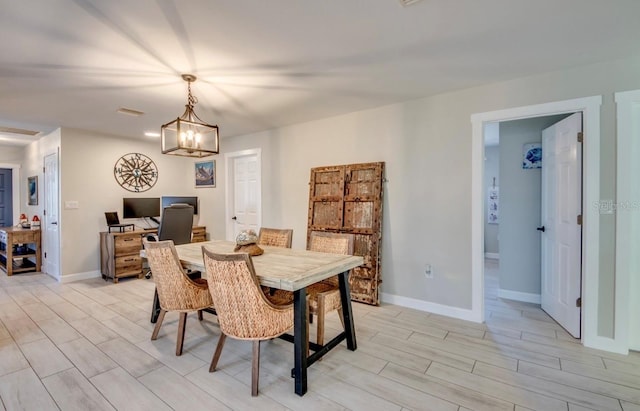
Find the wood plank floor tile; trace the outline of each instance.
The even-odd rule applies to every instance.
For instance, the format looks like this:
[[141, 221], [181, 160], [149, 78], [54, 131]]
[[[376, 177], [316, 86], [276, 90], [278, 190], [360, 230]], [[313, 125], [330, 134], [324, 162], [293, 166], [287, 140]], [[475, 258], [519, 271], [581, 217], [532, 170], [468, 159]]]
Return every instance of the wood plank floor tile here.
[[69, 324], [87, 339], [94, 344], [98, 344], [120, 337], [117, 333], [104, 325], [99, 321], [91, 317], [86, 317], [84, 318], [69, 322]]
[[98, 343], [97, 347], [131, 375], [137, 378], [142, 376], [152, 371], [162, 367], [162, 363], [138, 347], [122, 338], [119, 337], [99, 344]]
[[204, 391], [223, 402], [226, 406], [238, 411], [244, 411], [263, 410], [268, 411], [283, 410], [284, 406], [268, 396], [251, 397], [250, 392], [250, 387], [249, 382], [244, 383], [226, 373], [218, 371], [209, 374], [207, 364], [184, 377]]
[[7, 375], [0, 376], [0, 397], [4, 406], [8, 410], [58, 410], [58, 407], [34, 371], [30, 367]]
[[[380, 375], [403, 384], [457, 404], [470, 408], [477, 411], [509, 411], [513, 410], [513, 404], [490, 395], [487, 395], [477, 391], [467, 389], [459, 385], [455, 384], [407, 369], [390, 363], [381, 373]], [[424, 407], [428, 407], [427, 403]]]
[[598, 368], [599, 367], [592, 367], [579, 363], [567, 360], [562, 360], [562, 370], [567, 372], [589, 377], [633, 388], [640, 389], [640, 377], [636, 375], [624, 373], [615, 370]]
[[62, 410], [114, 410], [113, 406], [109, 403], [89, 381], [86, 377], [81, 374], [77, 369], [73, 368], [47, 377], [41, 380], [50, 394]]
[[108, 371], [102, 373], [90, 378], [90, 381], [110, 403], [118, 410], [171, 410], [171, 408], [141, 383], [121, 368], [117, 367]]
[[544, 354], [529, 351], [497, 343], [497, 342], [484, 339], [480, 339], [454, 333], [448, 333], [446, 340], [449, 341], [453, 341], [473, 347], [520, 360], [525, 360], [534, 363], [554, 368], [560, 369], [560, 362], [559, 358]]
[[571, 348], [560, 348], [555, 346], [545, 345], [528, 341], [513, 339], [504, 336], [487, 333], [484, 338], [498, 343], [511, 346], [530, 351], [554, 356], [563, 359], [567, 359], [596, 367], [604, 368], [604, 364], [601, 357], [590, 354], [583, 353]]
[[73, 304], [69, 302], [62, 303], [56, 304], [50, 306], [51, 309], [56, 312], [56, 314], [68, 322], [87, 317], [89, 315], [77, 307]]
[[610, 397], [592, 393], [587, 391], [571, 387], [546, 380], [533, 377], [486, 364], [478, 363], [474, 369], [473, 373], [479, 375], [511, 385], [554, 397], [567, 402], [598, 410], [606, 411], [620, 411], [620, 406], [618, 400]]
[[617, 371], [623, 373], [631, 374], [640, 377], [640, 367], [634, 364], [626, 362], [614, 360], [606, 358], [602, 358], [605, 364], [605, 366], [608, 370]]
[[[181, 356], [175, 356], [175, 339], [159, 339], [155, 341], [150, 341], [150, 334], [146, 340], [135, 345], [167, 366], [173, 369], [181, 375], [186, 375], [208, 363], [194, 356], [189, 352], [184, 349]], [[211, 355], [216, 347], [211, 347]], [[225, 344], [225, 350], [228, 348]]]
[[21, 305], [21, 307], [25, 312], [33, 321], [38, 322], [39, 320], [43, 320], [58, 317], [56, 313], [51, 310], [48, 306], [38, 301], [38, 302], [27, 304]]
[[0, 339], [0, 376], [10, 374], [20, 370], [26, 369], [30, 367], [29, 363], [26, 359], [16, 343], [10, 338]]
[[101, 322], [103, 324], [129, 341], [135, 344], [146, 340], [150, 338], [151, 334], [150, 330], [146, 329], [135, 323], [127, 319], [120, 316], [118, 316]]
[[23, 344], [47, 338], [40, 328], [25, 314], [19, 317], [13, 317], [9, 319], [3, 319], [2, 321], [13, 339], [19, 344]]
[[553, 381], [562, 384], [609, 396], [631, 402], [640, 404], [640, 390], [593, 378], [583, 376], [563, 371], [540, 366], [522, 361], [519, 365], [518, 372], [528, 375]]
[[440, 349], [409, 341], [405, 341], [382, 335], [380, 335], [373, 338], [371, 341], [377, 344], [392, 348], [432, 361], [437, 361], [468, 372], [471, 372], [475, 363], [474, 359], [466, 357], [457, 353], [453, 353]]
[[439, 340], [419, 333], [415, 333], [410, 337], [409, 341], [413, 342], [459, 355], [465, 356], [471, 359], [475, 359], [513, 370], [517, 370], [517, 366], [518, 360], [504, 355], [473, 347], [468, 345], [462, 344], [452, 341], [447, 341]]
[[204, 391], [179, 374], [167, 367], [162, 367], [148, 373], [143, 376], [138, 378], [138, 381], [145, 385], [150, 391], [154, 393], [174, 410], [202, 410], [206, 409], [225, 410], [232, 410], [226, 406], [215, 398]]
[[640, 404], [636, 404], [625, 401], [621, 401], [621, 404], [624, 411], [640, 411]]
[[420, 390], [398, 382], [381, 375], [376, 375], [357, 368], [346, 365], [342, 365], [332, 373], [333, 377], [364, 390], [373, 395], [380, 397], [410, 409], [418, 409], [426, 405], [432, 410], [453, 411], [457, 410], [458, 405], [454, 403], [443, 399], [424, 390]]
[[49, 339], [56, 344], [60, 344], [77, 339], [81, 337], [80, 333], [77, 332], [75, 328], [61, 318], [57, 316], [49, 319], [35, 321], [40, 329], [44, 332]]
[[20, 348], [31, 367], [36, 373], [41, 380], [48, 376], [73, 367], [73, 365], [53, 343], [48, 338], [21, 345]]
[[451, 383], [460, 385], [473, 390], [519, 405], [536, 410], [550, 411], [554, 410], [561, 411], [566, 411], [568, 407], [567, 402], [533, 392], [528, 390], [515, 387], [487, 378], [463, 372], [448, 366], [433, 363], [428, 369], [426, 374], [446, 381]]
[[116, 368], [117, 364], [87, 339], [81, 338], [59, 345], [60, 349], [82, 374], [89, 378], [109, 370]]

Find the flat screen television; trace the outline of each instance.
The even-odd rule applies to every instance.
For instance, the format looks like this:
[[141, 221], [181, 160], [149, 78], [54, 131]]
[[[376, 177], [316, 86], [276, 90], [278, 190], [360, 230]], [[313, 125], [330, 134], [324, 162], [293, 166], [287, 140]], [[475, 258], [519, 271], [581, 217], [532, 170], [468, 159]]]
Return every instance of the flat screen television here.
[[194, 215], [198, 215], [198, 197], [194, 196], [162, 196], [162, 209], [163, 209], [177, 203], [183, 204], [187, 204], [193, 206], [194, 210]]
[[123, 218], [133, 218], [156, 217], [160, 216], [160, 198], [123, 198]]

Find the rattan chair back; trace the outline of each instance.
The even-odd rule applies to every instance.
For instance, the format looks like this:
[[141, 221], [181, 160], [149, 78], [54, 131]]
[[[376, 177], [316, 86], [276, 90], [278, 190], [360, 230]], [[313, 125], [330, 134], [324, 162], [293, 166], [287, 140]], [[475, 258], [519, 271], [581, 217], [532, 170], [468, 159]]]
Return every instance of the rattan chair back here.
[[[308, 250], [328, 253], [349, 255], [353, 255], [355, 238], [353, 234], [345, 233], [337, 233], [316, 231], [312, 231], [309, 237]], [[335, 276], [323, 281], [325, 282], [329, 282], [338, 286], [338, 278]]]
[[230, 254], [215, 254], [203, 246], [203, 256], [209, 290], [216, 304], [216, 310], [221, 330], [225, 334], [237, 339], [252, 340], [263, 340], [277, 337], [285, 332], [293, 326], [293, 305], [277, 306], [268, 301], [262, 291], [250, 256], [246, 253]]
[[154, 242], [143, 239], [147, 259], [150, 267], [154, 274], [153, 278], [156, 285], [161, 309], [168, 311], [174, 311], [185, 312], [198, 310], [214, 305], [210, 293], [202, 291], [203, 286], [196, 283], [187, 276], [182, 267], [179, 258], [172, 240]]
[[293, 229], [278, 229], [261, 227], [258, 238], [258, 245], [273, 246], [278, 247], [291, 248], [292, 244]]

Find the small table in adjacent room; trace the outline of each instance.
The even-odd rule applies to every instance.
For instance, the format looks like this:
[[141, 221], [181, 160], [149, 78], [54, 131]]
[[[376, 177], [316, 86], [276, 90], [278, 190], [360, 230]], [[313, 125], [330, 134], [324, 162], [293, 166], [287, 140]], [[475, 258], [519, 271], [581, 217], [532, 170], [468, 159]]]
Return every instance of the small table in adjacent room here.
[[40, 249], [41, 239], [41, 234], [40, 229], [36, 229], [16, 227], [0, 227], [0, 269], [6, 272], [8, 276], [18, 273], [41, 270], [41, 253]]

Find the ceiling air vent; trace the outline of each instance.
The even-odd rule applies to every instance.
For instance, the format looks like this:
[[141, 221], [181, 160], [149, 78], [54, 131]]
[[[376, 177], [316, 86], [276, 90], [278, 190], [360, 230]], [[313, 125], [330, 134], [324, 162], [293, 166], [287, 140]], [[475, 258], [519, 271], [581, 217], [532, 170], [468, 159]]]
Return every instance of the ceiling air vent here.
[[0, 126], [0, 134], [16, 134], [30, 136], [34, 136], [38, 135], [41, 131], [37, 131], [24, 129], [10, 127]]
[[119, 113], [132, 116], [141, 116], [145, 114], [144, 112], [132, 109], [121, 107], [116, 111]]
[[402, 6], [406, 7], [413, 4], [418, 2], [422, 0], [399, 0]]

